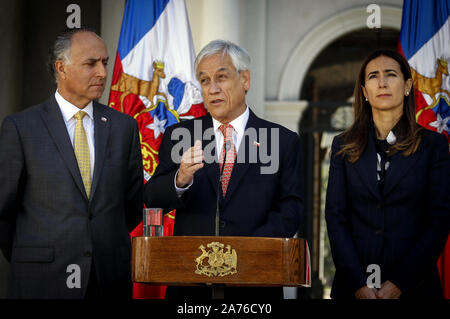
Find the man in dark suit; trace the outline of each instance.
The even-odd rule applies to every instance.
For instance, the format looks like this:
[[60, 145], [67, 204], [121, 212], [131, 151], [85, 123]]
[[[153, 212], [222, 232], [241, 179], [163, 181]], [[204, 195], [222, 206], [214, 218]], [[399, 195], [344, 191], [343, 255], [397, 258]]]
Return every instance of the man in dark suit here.
[[57, 81], [57, 92], [46, 101], [5, 119], [0, 130], [0, 179], [2, 186], [0, 194], [0, 246], [5, 256], [11, 263], [7, 294], [11, 298], [58, 298], [127, 297], [131, 296], [130, 266], [131, 252], [129, 230], [138, 223], [142, 209], [142, 187], [143, 175], [137, 123], [130, 117], [93, 101], [101, 96], [106, 80], [107, 49], [103, 40], [94, 33], [85, 29], [76, 29], [64, 32], [54, 43], [51, 66]]
[[[144, 201], [148, 207], [162, 207], [167, 211], [176, 209], [174, 235], [198, 235], [288, 237], [294, 236], [300, 224], [303, 212], [303, 199], [300, 168], [300, 142], [297, 134], [279, 125], [258, 118], [247, 106], [245, 97], [250, 85], [249, 56], [245, 50], [227, 41], [217, 40], [208, 44], [198, 55], [196, 61], [196, 74], [202, 88], [203, 99], [209, 113], [203, 117], [173, 125], [166, 130], [159, 151], [159, 163], [154, 175], [145, 186]], [[191, 297], [189, 290], [185, 289], [176, 297]], [[211, 297], [211, 291], [205, 290], [195, 296]], [[235, 292], [225, 291], [225, 298], [238, 296]], [[241, 296], [252, 297], [253, 291], [246, 290]], [[276, 297], [282, 297], [282, 290], [277, 289]], [[180, 149], [185, 150], [180, 157]], [[219, 175], [222, 179], [219, 187]]]

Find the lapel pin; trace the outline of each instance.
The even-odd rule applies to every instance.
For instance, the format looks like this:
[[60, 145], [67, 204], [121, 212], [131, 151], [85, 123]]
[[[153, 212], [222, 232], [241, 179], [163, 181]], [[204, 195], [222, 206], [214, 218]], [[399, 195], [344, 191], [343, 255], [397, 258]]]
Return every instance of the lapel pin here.
[[101, 119], [103, 122], [107, 122], [107, 119], [105, 117], [101, 117]]
[[261, 144], [256, 141], [254, 141], [253, 144], [254, 145], [258, 147], [261, 146], [259, 145]]

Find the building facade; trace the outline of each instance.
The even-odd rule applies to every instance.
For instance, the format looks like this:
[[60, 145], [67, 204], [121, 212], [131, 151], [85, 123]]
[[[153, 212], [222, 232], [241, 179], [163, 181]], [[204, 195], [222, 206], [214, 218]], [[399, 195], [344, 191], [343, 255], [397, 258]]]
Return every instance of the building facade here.
[[[230, 40], [239, 44], [248, 50], [252, 59], [251, 72], [251, 88], [247, 97], [249, 105], [255, 113], [264, 118], [281, 124], [300, 134], [302, 114], [310, 107], [328, 102], [332, 104], [348, 102], [359, 65], [369, 49], [384, 46], [395, 48], [401, 24], [402, 0], [386, 0], [375, 2], [370, 0], [186, 0], [189, 19], [196, 53], [209, 41], [219, 38]], [[45, 99], [56, 89], [45, 68], [45, 56], [57, 33], [64, 29], [71, 12], [68, 8], [70, 4], [77, 4], [80, 9], [81, 25], [89, 26], [98, 32], [106, 42], [110, 56], [108, 85], [100, 101], [106, 104], [108, 99], [110, 83], [125, 4], [125, 0], [64, 0], [60, 1], [44, 0], [0, 1], [0, 35], [4, 48], [0, 53], [0, 67], [3, 83], [0, 89], [0, 121], [7, 115], [24, 109]], [[310, 139], [312, 143], [306, 152], [317, 152], [317, 156], [307, 159], [318, 173], [305, 179], [311, 204], [307, 208], [307, 225], [298, 235], [308, 237], [312, 254], [313, 276], [325, 287], [326, 247], [326, 233], [323, 222], [322, 203], [324, 195], [322, 188], [324, 176], [319, 172], [326, 171], [322, 164], [327, 162], [325, 154], [331, 138], [326, 128], [318, 132], [311, 129]], [[5, 296], [8, 264], [0, 255], [0, 298]], [[320, 292], [316, 294], [307, 293], [309, 297], [326, 297], [326, 293]], [[296, 292], [286, 291], [288, 297], [296, 297]], [[380, 22], [379, 28], [371, 28], [378, 18]]]

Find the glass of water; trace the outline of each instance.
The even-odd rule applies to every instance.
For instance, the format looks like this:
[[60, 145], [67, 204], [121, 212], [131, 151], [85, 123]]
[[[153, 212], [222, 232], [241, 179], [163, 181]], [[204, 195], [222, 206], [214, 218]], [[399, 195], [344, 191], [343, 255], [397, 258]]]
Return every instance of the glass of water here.
[[163, 208], [143, 208], [143, 236], [148, 237], [158, 237], [163, 236]]

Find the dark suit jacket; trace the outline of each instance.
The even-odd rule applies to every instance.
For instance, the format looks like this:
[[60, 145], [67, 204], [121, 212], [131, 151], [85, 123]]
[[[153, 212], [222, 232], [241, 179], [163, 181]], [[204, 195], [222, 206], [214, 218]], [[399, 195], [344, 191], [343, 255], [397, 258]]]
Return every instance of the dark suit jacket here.
[[[142, 192], [143, 172], [137, 123], [130, 117], [98, 103], [93, 103], [94, 117], [95, 163], [90, 201], [86, 195], [72, 145], [60, 110], [53, 95], [48, 101], [6, 118], [0, 132], [0, 242], [2, 251], [11, 262], [8, 296], [12, 298], [82, 298], [85, 294], [92, 263], [94, 263], [101, 292], [107, 296], [126, 296], [130, 294], [130, 265], [131, 253], [129, 229], [138, 222], [142, 215]], [[66, 271], [70, 264], [79, 265], [81, 272], [81, 288], [68, 288], [66, 281], [72, 273]]]
[[368, 264], [378, 264], [381, 269], [381, 284], [388, 279], [402, 290], [402, 297], [441, 297], [440, 284], [436, 262], [444, 246], [449, 233], [450, 205], [450, 160], [448, 144], [443, 135], [423, 129], [421, 144], [417, 152], [405, 158], [400, 152], [392, 156], [385, 178], [383, 192], [380, 193], [377, 178], [377, 158], [372, 131], [366, 147], [359, 160], [351, 165], [345, 157], [335, 155], [343, 143], [341, 136], [336, 137], [333, 142], [326, 202], [326, 219], [332, 254], [336, 269], [331, 295], [334, 298], [353, 298], [356, 290], [366, 285], [366, 281], [371, 272], [366, 272]]
[[[259, 154], [256, 162], [235, 163], [225, 198], [220, 201], [220, 236], [254, 236], [277, 237], [292, 237], [298, 229], [303, 213], [303, 200], [300, 171], [300, 142], [297, 134], [279, 125], [260, 119], [251, 110], [246, 128], [267, 128], [268, 141], [264, 141], [262, 136], [244, 136], [240, 145], [238, 157], [244, 152], [248, 155], [253, 151], [262, 151], [262, 147], [268, 147], [268, 154], [272, 153], [271, 144], [279, 144], [279, 170], [273, 174], [261, 174], [260, 167], [269, 165], [262, 163]], [[218, 190], [219, 168], [217, 161], [204, 166], [195, 173], [193, 185], [179, 198], [176, 192], [174, 182], [175, 174], [179, 167], [171, 157], [171, 151], [178, 140], [171, 133], [178, 128], [185, 128], [191, 133], [187, 144], [190, 148], [194, 143], [194, 121], [202, 126], [201, 132], [213, 127], [211, 115], [207, 114], [199, 119], [182, 122], [166, 129], [159, 151], [159, 163], [154, 175], [145, 186], [144, 201], [148, 207], [162, 207], [167, 212], [176, 208], [174, 235], [184, 235], [188, 236], [199, 235], [210, 236], [215, 234], [216, 199]], [[279, 141], [273, 140], [270, 132], [271, 128], [279, 131]], [[216, 144], [213, 133], [210, 140], [203, 139], [203, 150], [210, 143]], [[253, 145], [255, 141], [260, 143], [260, 147]]]

